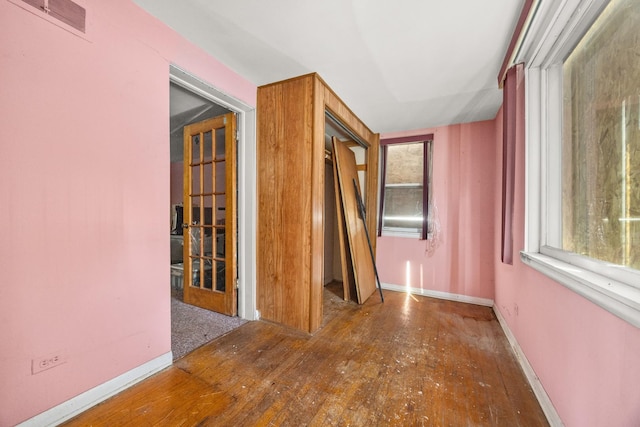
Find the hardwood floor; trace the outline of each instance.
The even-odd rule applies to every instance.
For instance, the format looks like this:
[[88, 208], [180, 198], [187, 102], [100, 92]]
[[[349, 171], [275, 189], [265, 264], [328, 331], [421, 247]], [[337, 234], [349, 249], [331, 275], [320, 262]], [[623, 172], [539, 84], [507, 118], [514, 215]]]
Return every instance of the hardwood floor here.
[[342, 301], [336, 294], [342, 290], [332, 287], [325, 290], [325, 316], [323, 325], [313, 336], [264, 321], [250, 322], [176, 361], [174, 365], [82, 414], [65, 424], [69, 426], [110, 426], [137, 425], [160, 426], [376, 426], [547, 426], [547, 421], [514, 356], [491, 308], [386, 291], [384, 304], [375, 294], [362, 306]]

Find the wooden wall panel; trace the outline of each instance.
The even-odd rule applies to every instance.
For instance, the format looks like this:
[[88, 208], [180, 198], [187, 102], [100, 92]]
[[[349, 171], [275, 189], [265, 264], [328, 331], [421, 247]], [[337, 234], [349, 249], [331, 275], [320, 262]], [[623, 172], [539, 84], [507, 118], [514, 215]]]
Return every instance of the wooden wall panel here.
[[312, 250], [310, 254], [311, 259], [310, 280], [310, 308], [309, 331], [314, 331], [322, 325], [323, 312], [324, 264], [324, 214], [325, 160], [324, 116], [323, 83], [313, 74], [306, 77], [313, 81], [314, 89], [313, 112], [313, 167], [310, 193], [312, 193], [311, 220], [312, 218], [311, 236]]
[[258, 89], [257, 146], [258, 181], [257, 258], [257, 305], [263, 318], [304, 330], [309, 331], [310, 278], [311, 228], [311, 190], [304, 183], [312, 183], [312, 103], [313, 87], [311, 79], [294, 79], [278, 85], [269, 85]]

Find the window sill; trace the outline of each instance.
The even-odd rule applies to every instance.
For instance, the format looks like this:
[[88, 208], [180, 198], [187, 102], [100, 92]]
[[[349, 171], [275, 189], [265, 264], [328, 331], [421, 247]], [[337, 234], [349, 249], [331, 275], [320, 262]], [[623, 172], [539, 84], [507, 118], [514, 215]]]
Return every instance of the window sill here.
[[602, 308], [640, 329], [640, 290], [627, 284], [603, 276], [543, 254], [530, 252], [520, 252], [522, 262], [534, 269], [542, 273], [589, 300]]

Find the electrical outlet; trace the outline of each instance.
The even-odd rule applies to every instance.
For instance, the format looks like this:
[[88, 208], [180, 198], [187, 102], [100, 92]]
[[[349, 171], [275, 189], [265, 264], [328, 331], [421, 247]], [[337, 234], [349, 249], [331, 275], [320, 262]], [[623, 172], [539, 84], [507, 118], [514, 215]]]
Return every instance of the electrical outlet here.
[[67, 357], [60, 352], [57, 352], [40, 358], [32, 359], [32, 375], [36, 374], [43, 371], [60, 365], [67, 362]]

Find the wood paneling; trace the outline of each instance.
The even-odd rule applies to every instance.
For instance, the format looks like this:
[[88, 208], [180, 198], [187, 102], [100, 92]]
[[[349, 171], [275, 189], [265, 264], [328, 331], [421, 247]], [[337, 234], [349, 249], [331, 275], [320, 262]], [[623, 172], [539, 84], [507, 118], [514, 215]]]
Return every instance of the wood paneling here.
[[376, 227], [378, 145], [379, 137], [368, 129], [333, 92], [316, 73], [303, 76], [259, 87], [257, 105], [258, 196], [257, 305], [263, 318], [311, 332], [319, 328], [322, 322], [322, 298], [324, 263], [324, 135], [325, 109], [329, 111], [367, 144], [367, 194], [372, 196], [366, 198], [369, 227]]
[[324, 125], [325, 121], [324, 112], [324, 102], [321, 94], [324, 87], [315, 74], [308, 77], [312, 79], [314, 87], [313, 112], [313, 122], [312, 159], [313, 165], [311, 186], [308, 190], [312, 193], [311, 220], [311, 256], [310, 281], [311, 285], [310, 292], [310, 305], [309, 332], [313, 332], [319, 328], [322, 322], [323, 312], [324, 262], [324, 244], [325, 240], [324, 229], [324, 203], [325, 171], [324, 154], [325, 148]]
[[314, 336], [265, 321], [250, 322], [175, 362], [173, 366], [80, 415], [66, 426], [170, 425], [175, 426], [347, 426], [523, 426], [532, 427], [549, 425], [515, 358], [491, 308], [387, 291], [384, 304], [372, 297], [364, 306], [342, 301], [340, 284], [325, 290], [325, 310], [327, 316], [320, 330]]
[[307, 78], [290, 80], [278, 85], [269, 85], [258, 89], [257, 142], [257, 162], [258, 166], [257, 183], [258, 208], [257, 229], [257, 305], [263, 318], [304, 330], [310, 331], [309, 308], [311, 288], [310, 278], [312, 175], [313, 80]]

